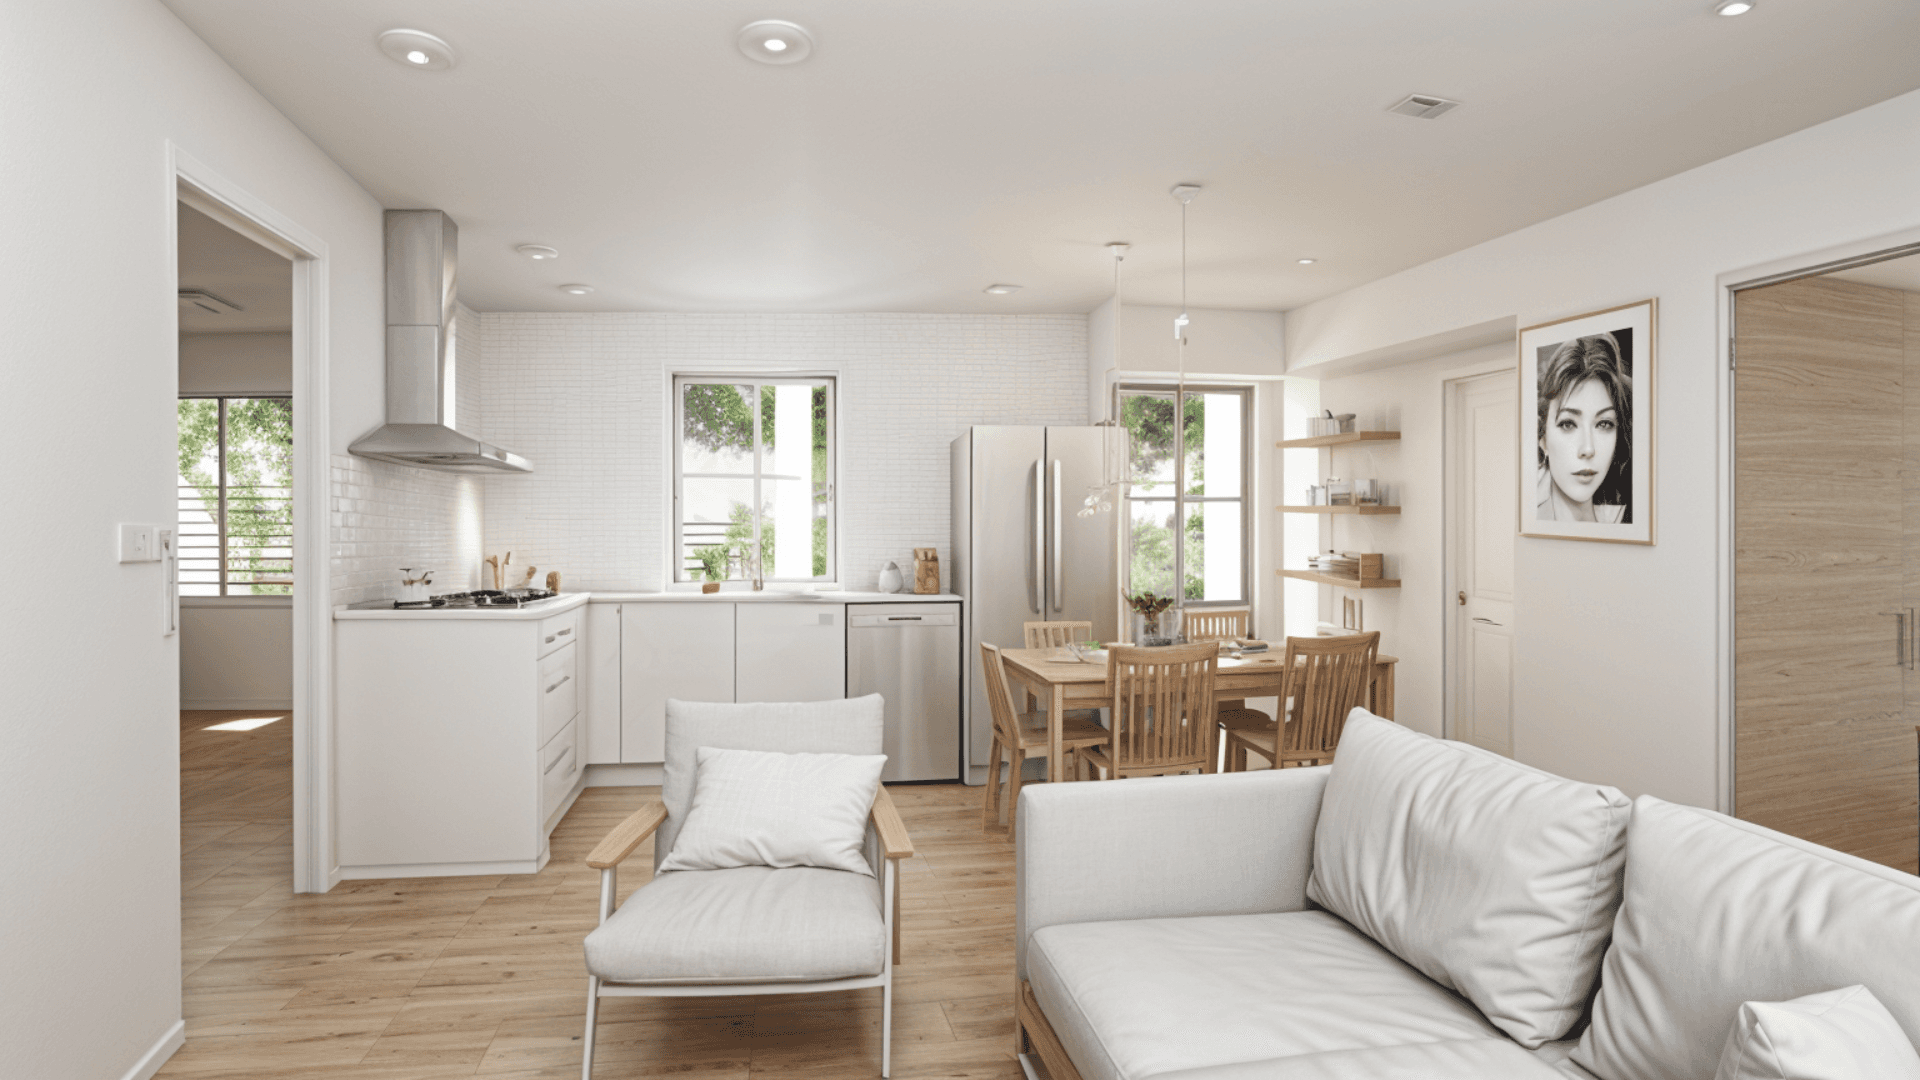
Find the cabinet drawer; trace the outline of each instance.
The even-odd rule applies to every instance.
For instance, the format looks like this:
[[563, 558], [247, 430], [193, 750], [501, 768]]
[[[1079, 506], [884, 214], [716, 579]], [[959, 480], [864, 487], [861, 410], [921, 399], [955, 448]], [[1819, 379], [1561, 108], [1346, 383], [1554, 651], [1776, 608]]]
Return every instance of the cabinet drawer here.
[[539, 676], [536, 688], [540, 695], [539, 710], [540, 728], [538, 745], [544, 745], [572, 719], [577, 711], [579, 679], [576, 664], [578, 649], [569, 645], [539, 660]]
[[541, 780], [541, 815], [542, 825], [550, 817], [577, 781], [582, 769], [577, 738], [578, 730], [576, 725], [570, 722], [563, 727], [560, 735], [547, 744], [540, 754]]
[[544, 657], [578, 640], [582, 623], [583, 607], [569, 611], [538, 623], [538, 656]]

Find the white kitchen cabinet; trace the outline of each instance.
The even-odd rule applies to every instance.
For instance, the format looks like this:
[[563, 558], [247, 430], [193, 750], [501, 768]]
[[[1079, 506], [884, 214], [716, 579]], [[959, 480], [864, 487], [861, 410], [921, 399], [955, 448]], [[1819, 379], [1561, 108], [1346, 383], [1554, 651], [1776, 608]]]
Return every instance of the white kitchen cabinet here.
[[582, 734], [584, 760], [589, 764], [617, 764], [621, 762], [621, 604], [589, 604], [585, 610], [582, 670], [585, 692], [582, 722], [585, 726]]
[[341, 876], [349, 879], [536, 872], [548, 858], [548, 835], [579, 791], [583, 776], [579, 690], [584, 598], [558, 613], [387, 611], [338, 613], [335, 621], [337, 842]]
[[670, 698], [694, 701], [729, 702], [735, 700], [735, 604], [709, 601], [621, 603], [621, 710], [621, 761], [627, 763], [658, 763], [664, 761], [664, 704]]
[[746, 603], [735, 605], [734, 701], [742, 702], [802, 702], [845, 698], [846, 633], [844, 604], [802, 603]]

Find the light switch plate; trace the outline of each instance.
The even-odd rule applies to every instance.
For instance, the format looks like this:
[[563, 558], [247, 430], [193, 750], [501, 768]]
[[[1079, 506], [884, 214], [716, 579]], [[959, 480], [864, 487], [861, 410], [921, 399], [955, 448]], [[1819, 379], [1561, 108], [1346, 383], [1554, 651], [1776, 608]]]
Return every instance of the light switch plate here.
[[158, 543], [158, 526], [122, 523], [119, 527], [118, 562], [123, 563], [155, 562], [161, 558]]

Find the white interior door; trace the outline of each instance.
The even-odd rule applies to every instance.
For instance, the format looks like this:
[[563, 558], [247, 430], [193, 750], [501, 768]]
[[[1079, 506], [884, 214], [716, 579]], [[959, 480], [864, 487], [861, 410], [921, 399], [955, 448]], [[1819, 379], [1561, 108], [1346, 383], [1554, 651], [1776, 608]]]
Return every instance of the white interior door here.
[[1451, 412], [1447, 444], [1450, 530], [1449, 573], [1452, 594], [1449, 660], [1449, 736], [1512, 757], [1512, 674], [1513, 670], [1514, 544], [1517, 531], [1517, 481], [1516, 386], [1511, 371], [1449, 383]]

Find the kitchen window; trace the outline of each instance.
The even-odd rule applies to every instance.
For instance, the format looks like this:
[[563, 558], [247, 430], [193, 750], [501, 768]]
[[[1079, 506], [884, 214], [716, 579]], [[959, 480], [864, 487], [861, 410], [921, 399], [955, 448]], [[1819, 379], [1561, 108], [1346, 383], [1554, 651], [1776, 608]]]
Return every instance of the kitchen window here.
[[1122, 385], [1118, 389], [1119, 412], [1129, 436], [1126, 551], [1122, 585], [1128, 595], [1147, 591], [1167, 596], [1177, 583], [1186, 605], [1241, 605], [1250, 602], [1251, 522], [1246, 510], [1250, 492], [1251, 388], [1187, 386], [1179, 423], [1175, 424], [1175, 385]]
[[293, 444], [292, 403], [289, 397], [185, 397], [178, 401], [178, 582], [182, 596], [287, 596], [292, 592], [292, 458]]
[[756, 554], [763, 560], [761, 572], [765, 581], [814, 582], [835, 580], [835, 379], [825, 376], [681, 375], [674, 378], [674, 582], [688, 582], [753, 576]]

